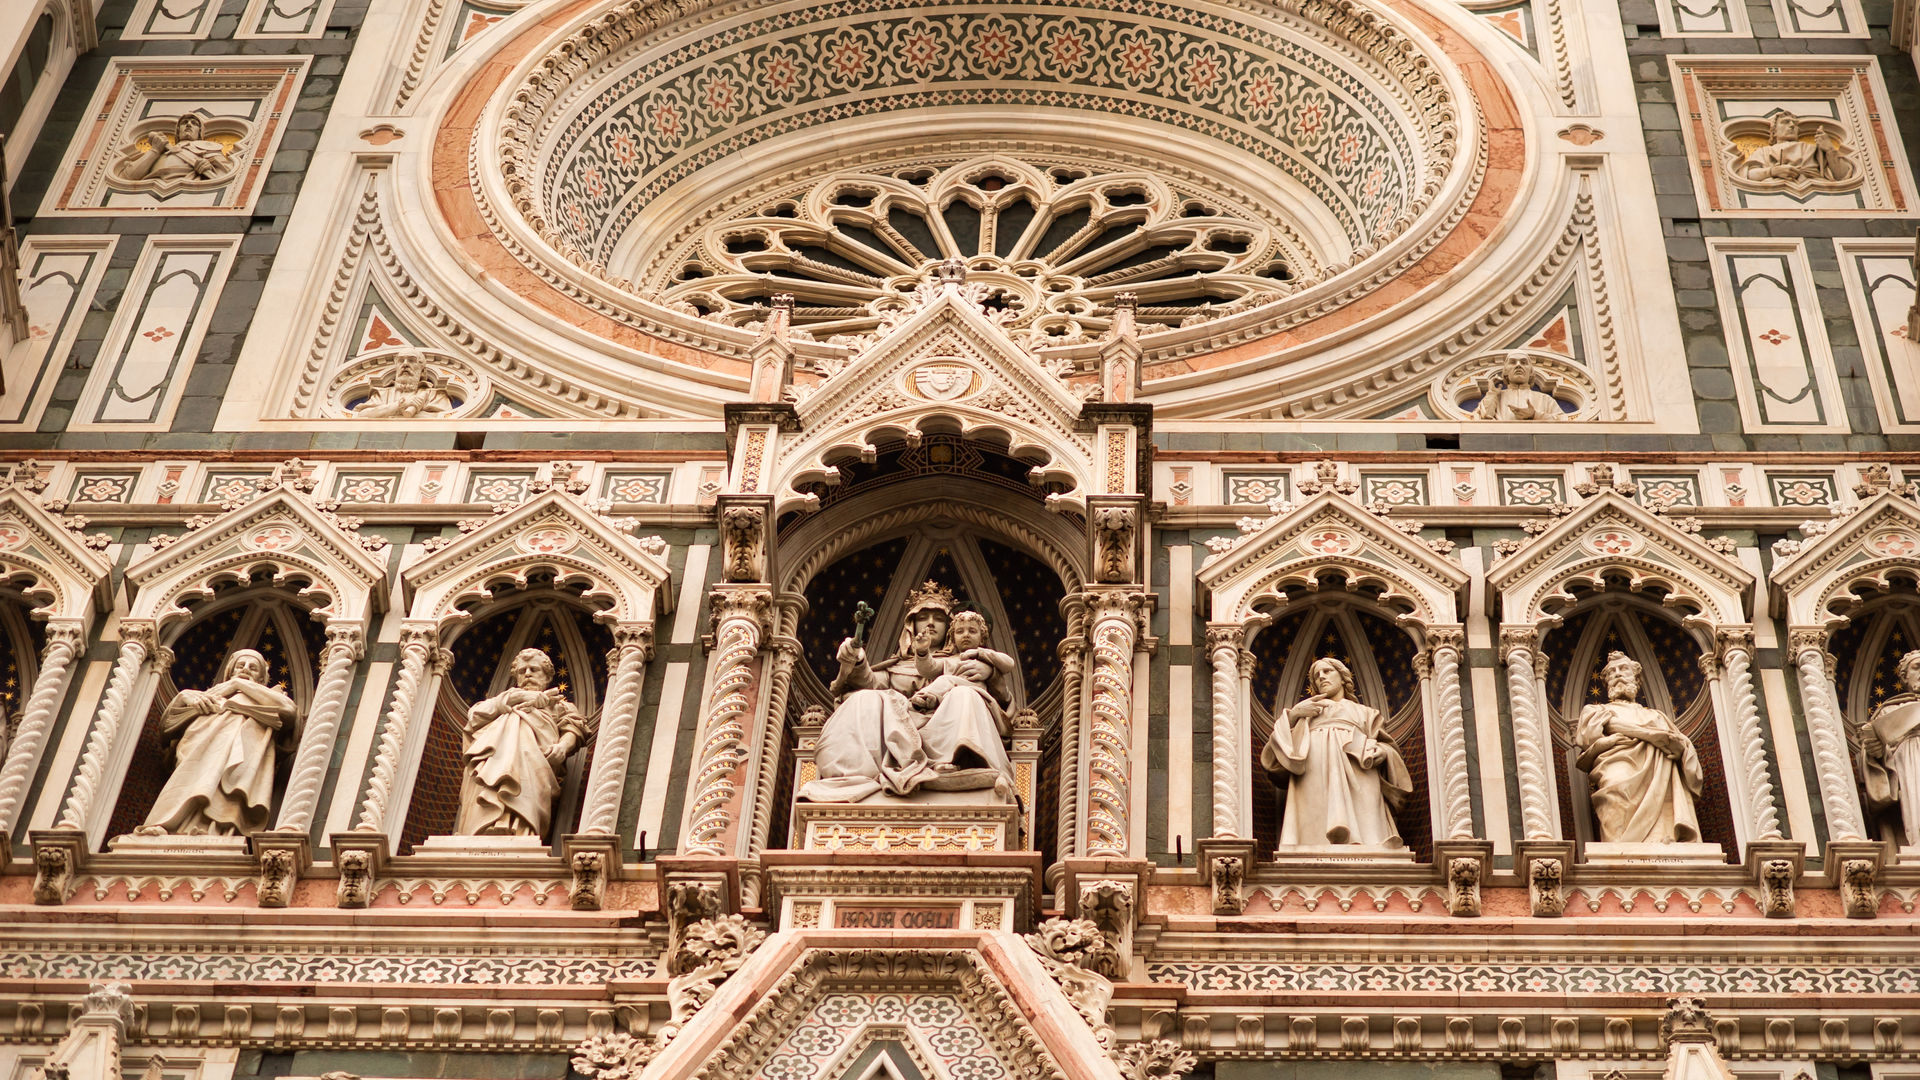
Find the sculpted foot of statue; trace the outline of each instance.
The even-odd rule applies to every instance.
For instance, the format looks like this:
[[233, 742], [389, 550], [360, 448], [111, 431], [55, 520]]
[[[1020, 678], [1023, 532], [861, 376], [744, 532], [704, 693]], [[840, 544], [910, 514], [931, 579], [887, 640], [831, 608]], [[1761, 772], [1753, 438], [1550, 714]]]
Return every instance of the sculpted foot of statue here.
[[895, 655], [872, 665], [856, 637], [844, 640], [837, 655], [841, 670], [832, 687], [842, 698], [821, 730], [815, 757], [818, 778], [803, 786], [798, 798], [821, 803], [852, 803], [889, 798], [909, 798], [922, 791], [983, 791], [998, 801], [1011, 801], [1012, 767], [1005, 748], [1009, 714], [1017, 709], [1010, 688], [1014, 657], [986, 646], [989, 626], [978, 611], [955, 614], [952, 590], [930, 582], [910, 592], [904, 628]]
[[545, 837], [561, 784], [561, 771], [567, 758], [587, 740], [587, 729], [580, 710], [552, 687], [556, 667], [544, 651], [523, 648], [509, 667], [513, 686], [471, 707], [466, 728], [466, 777], [462, 787], [460, 812], [456, 829], [460, 835]]
[[1899, 810], [1899, 843], [1905, 846], [1920, 846], [1920, 650], [1905, 654], [1896, 666], [1896, 678], [1901, 691], [1888, 697], [1877, 707], [1861, 733], [1861, 768], [1870, 810], [1885, 815]]
[[1591, 800], [1602, 842], [1625, 844], [1689, 844], [1701, 841], [1694, 801], [1702, 790], [1702, 771], [1695, 747], [1669, 716], [1635, 701], [1639, 694], [1641, 665], [1615, 650], [1602, 670], [1610, 698], [1607, 703], [1587, 706], [1580, 715], [1576, 730], [1577, 766], [1588, 773], [1592, 786]]
[[268, 665], [261, 653], [246, 648], [229, 655], [221, 671], [222, 682], [206, 690], [182, 690], [167, 706], [159, 720], [164, 734], [179, 733], [175, 768], [136, 835], [244, 835], [267, 827], [272, 796], [277, 734], [289, 729], [296, 713], [292, 699], [278, 687], [267, 687]]
[[1340, 660], [1326, 656], [1314, 662], [1307, 677], [1312, 694], [1277, 717], [1273, 735], [1262, 751], [1261, 762], [1268, 771], [1286, 775], [1288, 792], [1280, 842], [1282, 846], [1360, 845], [1392, 849], [1405, 849], [1391, 811], [1412, 794], [1412, 780], [1400, 754], [1387, 735], [1379, 711], [1354, 701], [1355, 681], [1349, 669]]

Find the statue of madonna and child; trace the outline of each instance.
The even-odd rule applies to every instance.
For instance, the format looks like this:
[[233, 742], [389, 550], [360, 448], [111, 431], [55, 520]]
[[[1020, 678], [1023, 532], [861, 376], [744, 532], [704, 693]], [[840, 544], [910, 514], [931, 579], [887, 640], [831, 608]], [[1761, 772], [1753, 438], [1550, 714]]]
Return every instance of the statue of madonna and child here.
[[831, 687], [838, 703], [821, 730], [814, 754], [818, 777], [801, 787], [799, 798], [816, 803], [855, 803], [915, 797], [920, 792], [983, 792], [992, 803], [1013, 803], [1012, 768], [1004, 742], [1016, 704], [1010, 688], [1015, 658], [987, 646], [988, 622], [978, 611], [957, 611], [952, 590], [931, 581], [909, 592], [903, 628], [894, 654], [870, 663], [861, 637], [865, 623], [837, 649], [838, 674]]

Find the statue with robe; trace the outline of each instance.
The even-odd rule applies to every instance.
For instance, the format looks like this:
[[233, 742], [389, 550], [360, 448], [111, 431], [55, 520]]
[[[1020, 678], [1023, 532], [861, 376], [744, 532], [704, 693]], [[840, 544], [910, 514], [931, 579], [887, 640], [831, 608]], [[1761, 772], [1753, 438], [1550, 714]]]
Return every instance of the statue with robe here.
[[168, 703], [159, 720], [163, 733], [180, 735], [174, 750], [176, 764], [137, 835], [246, 835], [269, 827], [278, 736], [291, 728], [296, 712], [293, 700], [279, 687], [266, 685], [269, 669], [264, 655], [250, 648], [233, 652], [222, 666], [219, 683], [205, 690], [183, 689]]
[[1524, 351], [1515, 351], [1508, 354], [1501, 365], [1501, 381], [1488, 390], [1471, 415], [1476, 419], [1511, 421], [1562, 421], [1568, 418], [1558, 399], [1533, 387], [1535, 364]]
[[152, 132], [147, 138], [147, 148], [135, 154], [118, 169], [125, 180], [149, 180], [173, 183], [222, 180], [233, 172], [234, 163], [220, 142], [204, 138], [204, 121], [198, 116], [188, 112], [178, 117], [172, 136], [163, 130]]
[[1900, 845], [1920, 845], [1920, 650], [1906, 653], [1897, 664], [1895, 674], [1900, 690], [1880, 703], [1861, 733], [1860, 760], [1869, 808], [1878, 813], [1890, 813], [1897, 807], [1900, 818]]
[[1751, 150], [1735, 167], [1735, 176], [1754, 184], [1797, 187], [1820, 181], [1844, 182], [1856, 178], [1858, 170], [1844, 149], [1824, 126], [1818, 127], [1811, 143], [1801, 139], [1801, 121], [1793, 113], [1782, 110], [1773, 114], [1769, 124], [1769, 142]]
[[1577, 720], [1574, 742], [1578, 753], [1575, 765], [1588, 773], [1592, 786], [1590, 798], [1602, 842], [1638, 844], [1696, 843], [1701, 840], [1695, 805], [1703, 786], [1703, 771], [1694, 744], [1665, 713], [1639, 703], [1641, 664], [1614, 650], [1602, 670], [1609, 701], [1585, 707]]
[[369, 396], [352, 408], [352, 416], [359, 418], [434, 418], [447, 416], [457, 407], [447, 388], [447, 379], [432, 368], [418, 352], [403, 352], [396, 357], [393, 366], [374, 376], [369, 383]]
[[1287, 795], [1279, 845], [1356, 845], [1395, 849], [1405, 848], [1392, 813], [1413, 793], [1412, 779], [1400, 753], [1386, 732], [1380, 712], [1355, 700], [1356, 684], [1350, 669], [1336, 657], [1321, 657], [1308, 669], [1309, 696], [1276, 716], [1273, 733], [1261, 754], [1261, 763], [1269, 772], [1287, 775]]
[[465, 772], [456, 831], [460, 835], [545, 837], [568, 757], [586, 741], [587, 727], [580, 710], [553, 687], [556, 666], [543, 650], [523, 648], [510, 664], [510, 687], [472, 706], [465, 728]]
[[950, 590], [931, 581], [909, 593], [905, 623], [894, 655], [870, 664], [863, 644], [849, 636], [835, 655], [841, 670], [831, 686], [839, 701], [822, 728], [815, 749], [816, 778], [803, 786], [797, 797], [819, 803], [853, 803], [888, 797], [909, 797], [920, 791], [987, 791], [996, 802], [1012, 802], [1012, 767], [1005, 745], [1010, 715], [1017, 710], [1008, 678], [1014, 668], [1012, 656], [985, 647], [986, 621], [977, 611], [954, 614], [954, 597]]

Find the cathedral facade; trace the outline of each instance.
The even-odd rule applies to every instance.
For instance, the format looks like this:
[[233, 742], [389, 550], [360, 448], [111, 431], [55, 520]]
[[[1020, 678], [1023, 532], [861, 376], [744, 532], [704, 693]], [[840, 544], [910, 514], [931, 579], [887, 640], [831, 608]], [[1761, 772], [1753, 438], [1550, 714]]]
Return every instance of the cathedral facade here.
[[4, 0], [0, 36], [0, 1080], [1337, 1080], [1920, 1080], [1920, 158], [1920, 3], [1898, 0]]

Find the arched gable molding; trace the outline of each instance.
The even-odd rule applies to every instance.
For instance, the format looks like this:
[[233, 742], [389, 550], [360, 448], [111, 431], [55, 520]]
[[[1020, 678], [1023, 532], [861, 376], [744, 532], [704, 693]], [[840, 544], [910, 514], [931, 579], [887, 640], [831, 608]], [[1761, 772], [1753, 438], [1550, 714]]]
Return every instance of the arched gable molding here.
[[802, 485], [841, 482], [836, 462], [852, 458], [871, 461], [882, 443], [904, 439], [911, 442], [930, 432], [949, 432], [1005, 446], [1010, 456], [1034, 463], [1034, 479], [1062, 483], [1069, 489], [1049, 500], [1082, 509], [1086, 493], [1098, 491], [1092, 434], [1078, 431], [1079, 403], [1062, 382], [1046, 373], [954, 283], [945, 283], [927, 304], [828, 379], [812, 387], [797, 407], [802, 433], [784, 437], [768, 489], [776, 494], [777, 512], [813, 508], [818, 499], [800, 490]]
[[403, 572], [402, 581], [409, 622], [430, 624], [440, 634], [470, 617], [470, 611], [492, 599], [497, 588], [524, 588], [536, 574], [551, 574], [559, 587], [584, 586], [583, 600], [601, 609], [595, 616], [599, 621], [620, 624], [651, 622], [657, 606], [670, 602], [665, 544], [655, 539], [637, 540], [557, 491], [549, 491], [450, 543]]
[[1211, 623], [1245, 625], [1286, 602], [1289, 588], [1317, 591], [1328, 577], [1343, 576], [1347, 590], [1379, 589], [1379, 602], [1388, 609], [1405, 608], [1397, 614], [1401, 622], [1423, 628], [1458, 624], [1458, 604], [1471, 579], [1464, 569], [1337, 492], [1328, 490], [1288, 513], [1278, 514], [1227, 549], [1206, 559], [1196, 577], [1209, 596]]
[[270, 571], [276, 585], [302, 581], [297, 593], [316, 616], [334, 624], [364, 624], [384, 603], [385, 564], [306, 500], [283, 488], [269, 492], [131, 564], [125, 575], [133, 596], [128, 619], [151, 621], [162, 638], [169, 638], [192, 617], [188, 606], [210, 597], [222, 585], [243, 584], [262, 571]]
[[1459, 601], [1471, 581], [1465, 570], [1335, 491], [1325, 490], [1294, 510], [1277, 515], [1204, 562], [1196, 578], [1210, 601], [1207, 649], [1212, 668], [1214, 837], [1251, 836], [1251, 641], [1295, 589], [1318, 591], [1329, 578], [1342, 579], [1347, 591], [1378, 590], [1377, 602], [1418, 639], [1428, 666], [1422, 675], [1422, 698], [1429, 757], [1439, 782], [1433, 794], [1436, 840], [1469, 840], [1474, 833], [1460, 670], [1465, 637], [1458, 622]]
[[1858, 593], [1862, 586], [1874, 591], [1887, 589], [1891, 576], [1920, 577], [1920, 506], [1910, 499], [1886, 492], [1827, 524], [1824, 530], [1801, 541], [1797, 553], [1776, 563], [1769, 579], [1775, 613], [1784, 613], [1791, 627], [1832, 631], [1849, 621], [1849, 612], [1865, 599]]
[[13, 581], [33, 606], [33, 616], [45, 620], [73, 620], [87, 626], [97, 611], [111, 606], [109, 568], [103, 557], [79, 543], [73, 533], [19, 489], [0, 490], [0, 574]]
[[1755, 579], [1749, 571], [1665, 519], [1611, 491], [1601, 491], [1492, 568], [1486, 583], [1502, 614], [1499, 653], [1506, 669], [1524, 840], [1557, 840], [1560, 832], [1540, 642], [1540, 632], [1561, 622], [1561, 613], [1581, 600], [1575, 591], [1605, 591], [1609, 579], [1625, 578], [1632, 593], [1658, 594], [1661, 604], [1681, 613], [1681, 621], [1700, 642], [1710, 675], [1709, 690], [1734, 807], [1735, 832], [1742, 848], [1754, 840], [1779, 840], [1781, 833], [1752, 670], [1753, 638], [1747, 605]]
[[559, 588], [581, 587], [581, 600], [598, 609], [595, 619], [612, 624], [614, 636], [593, 763], [583, 798], [582, 832], [609, 835], [614, 831], [638, 717], [647, 661], [652, 657], [653, 619], [671, 600], [665, 544], [656, 538], [636, 540], [556, 489], [549, 491], [447, 545], [401, 574], [408, 615], [401, 629], [401, 657], [355, 829], [396, 839], [406, 818], [412, 781], [425, 742], [427, 714], [451, 656], [441, 645], [442, 637], [496, 597], [496, 590], [525, 588], [536, 575], [550, 575]]
[[1495, 564], [1488, 576], [1489, 593], [1498, 598], [1504, 624], [1539, 628], [1557, 621], [1556, 611], [1577, 601], [1573, 587], [1601, 590], [1609, 577], [1625, 577], [1633, 591], [1661, 590], [1665, 605], [1691, 611], [1684, 621], [1697, 629], [1748, 625], [1746, 599], [1751, 593], [1754, 576], [1730, 557], [1719, 554], [1698, 539], [1614, 492], [1606, 491], [1585, 502], [1511, 556]]

